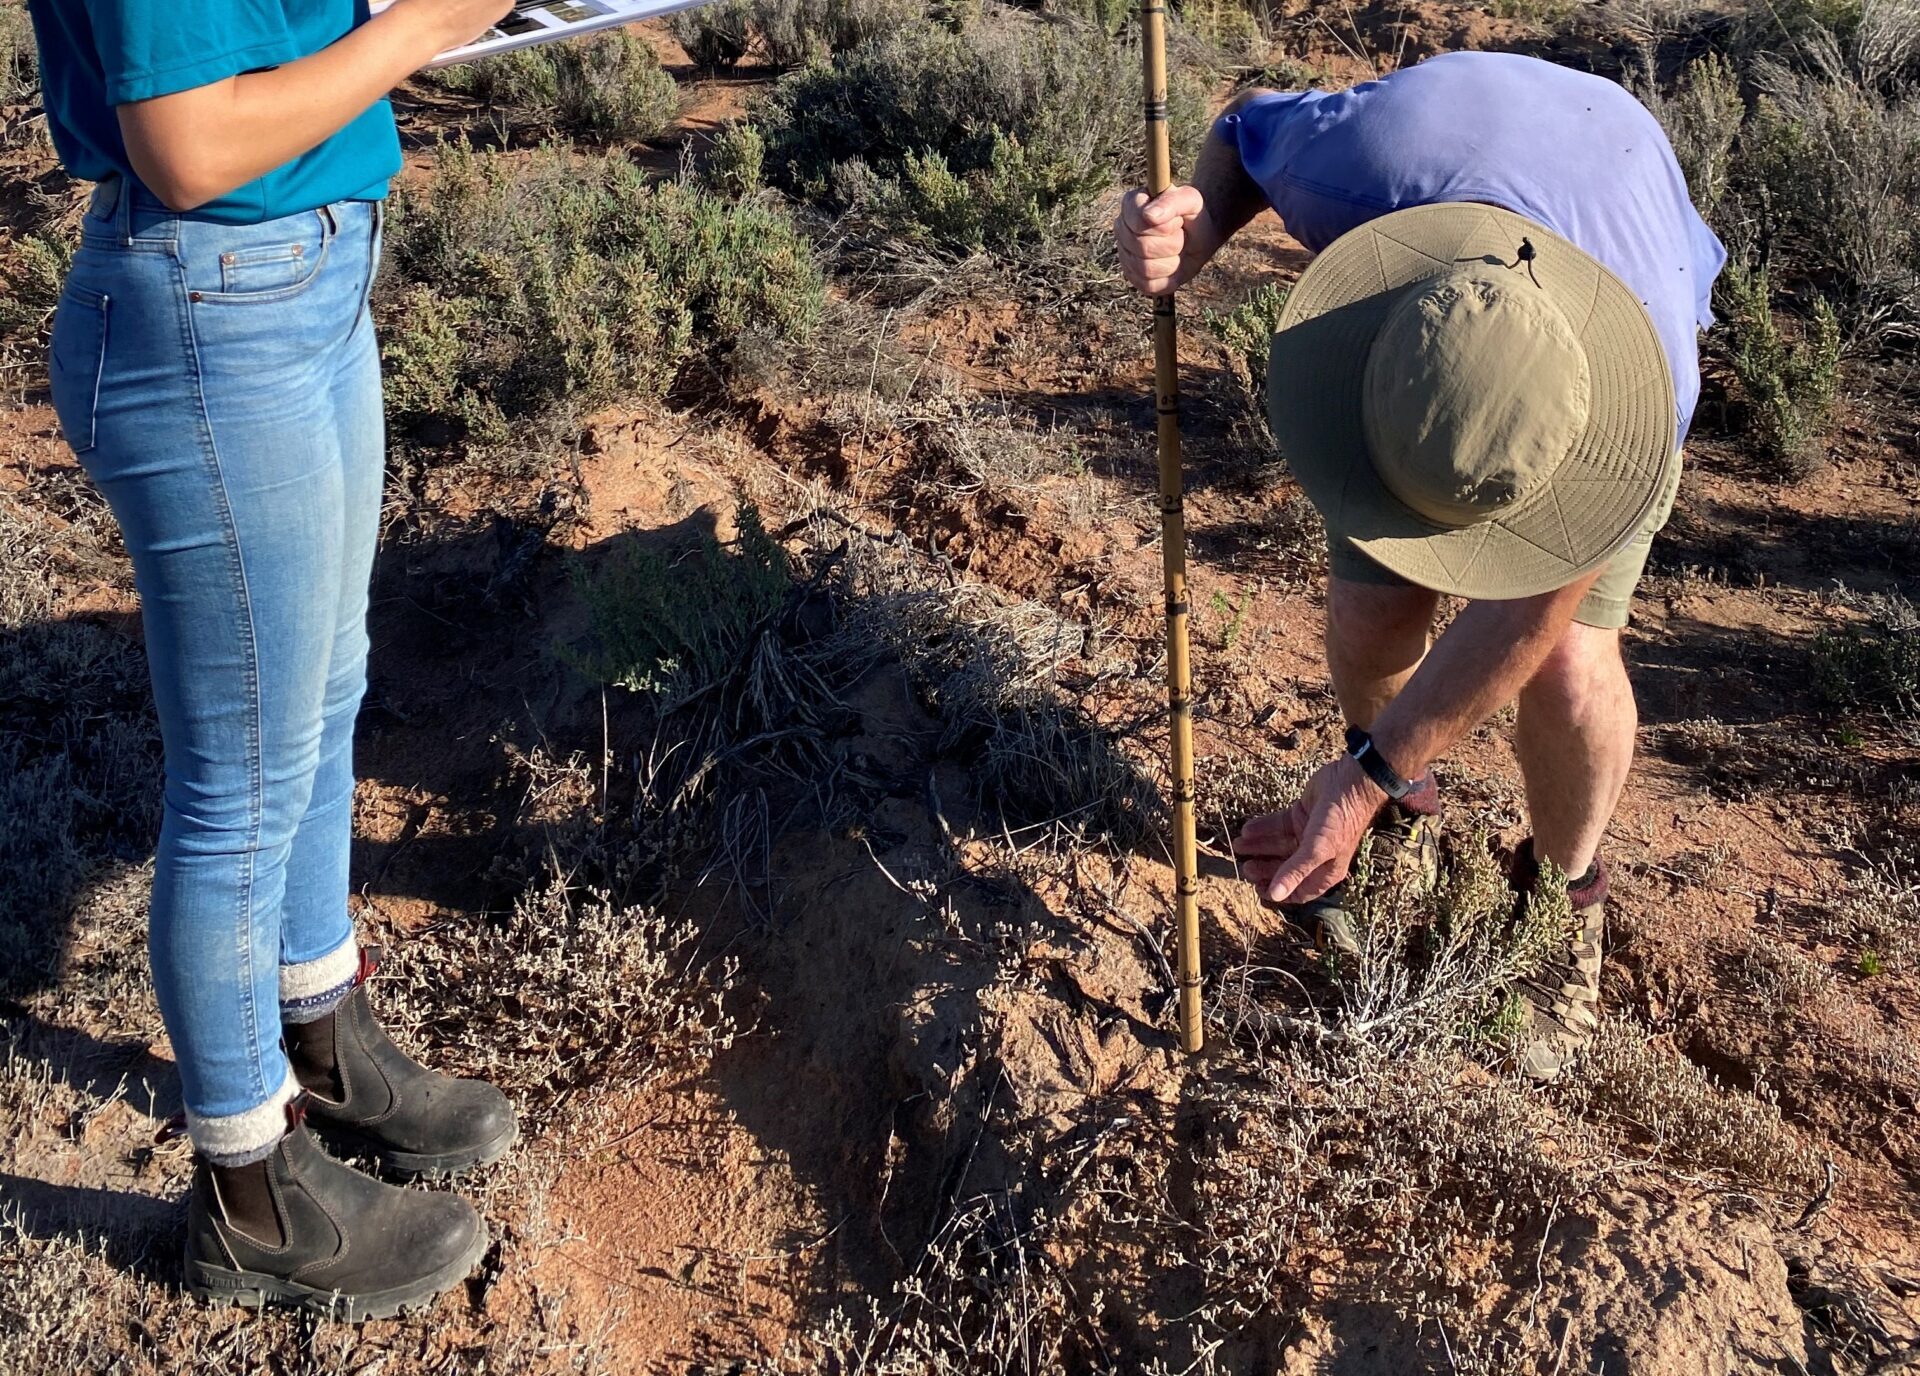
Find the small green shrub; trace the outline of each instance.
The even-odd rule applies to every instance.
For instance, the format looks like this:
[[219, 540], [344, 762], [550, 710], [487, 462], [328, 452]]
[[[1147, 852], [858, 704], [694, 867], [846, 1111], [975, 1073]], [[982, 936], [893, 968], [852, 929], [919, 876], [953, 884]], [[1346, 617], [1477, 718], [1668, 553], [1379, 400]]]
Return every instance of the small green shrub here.
[[567, 401], [587, 405], [622, 397], [660, 397], [689, 362], [719, 362], [748, 329], [775, 339], [801, 340], [811, 333], [825, 304], [824, 283], [810, 247], [781, 208], [757, 202], [733, 202], [682, 182], [653, 182], [623, 154], [580, 155], [565, 146], [549, 147], [526, 161], [449, 144], [439, 149], [428, 181], [397, 196], [389, 239], [395, 270], [383, 292], [389, 403], [400, 425], [450, 419], [481, 440], [502, 438], [510, 425]]
[[[1259, 12], [1238, 0], [1199, 0], [1181, 9], [1182, 25], [1186, 33], [1206, 45], [1222, 65], [1243, 67], [1260, 63], [1274, 45], [1271, 25]], [[1108, 31], [1117, 34], [1138, 7], [1125, 0], [1112, 0], [1112, 8], [1118, 11]]]
[[1817, 461], [1819, 443], [1828, 431], [1837, 394], [1841, 343], [1838, 320], [1825, 298], [1816, 298], [1802, 337], [1794, 340], [1782, 334], [1775, 316], [1768, 270], [1730, 262], [1719, 283], [1724, 341], [1741, 390], [1750, 408], [1749, 427], [1762, 457], [1781, 475], [1794, 480], [1810, 474]]
[[1837, 76], [1820, 78], [1764, 67], [1762, 93], [1743, 129], [1730, 160], [1727, 190], [1716, 204], [1715, 224], [1735, 258], [1746, 258], [1802, 280], [1817, 282], [1832, 299], [1847, 334], [1863, 342], [1920, 327], [1920, 103], [1883, 97]]
[[1713, 221], [1731, 176], [1734, 146], [1746, 117], [1746, 107], [1740, 91], [1738, 75], [1726, 57], [1713, 52], [1693, 62], [1670, 97], [1650, 88], [1638, 92], [1665, 128], [1688, 185], [1693, 202], [1704, 218]]
[[1263, 284], [1243, 301], [1225, 313], [1208, 310], [1203, 318], [1205, 325], [1226, 349], [1228, 366], [1239, 386], [1254, 424], [1264, 433], [1266, 426], [1266, 376], [1272, 338], [1277, 331], [1289, 292], [1272, 282]]
[[789, 67], [822, 61], [900, 26], [922, 19], [925, 8], [921, 0], [721, 0], [716, 3], [677, 12], [669, 19], [669, 29], [697, 64], [710, 67], [733, 66], [753, 51], [775, 66]]
[[[1725, 49], [1693, 61], [1671, 94], [1646, 81], [1638, 92], [1666, 128], [1696, 204], [1735, 259], [1772, 270], [1777, 281], [1814, 288], [1829, 300], [1851, 352], [1920, 332], [1920, 103], [1913, 80], [1920, 75], [1920, 8], [1905, 0], [1861, 5], [1858, 0], [1785, 0], [1749, 10], [1726, 34]], [[1642, 33], [1642, 71], [1653, 70], [1657, 33]]]
[[1557, 29], [1566, 23], [1578, 9], [1578, 0], [1488, 0], [1487, 9], [1498, 18], [1516, 21], [1545, 29]]
[[691, 553], [675, 558], [645, 547], [631, 547], [580, 582], [597, 646], [579, 665], [592, 678], [645, 694], [671, 707], [734, 673], [750, 650], [752, 641], [793, 589], [785, 552], [767, 534], [755, 508], [743, 505], [738, 516], [740, 536], [731, 552], [710, 535]]
[[1911, 720], [1920, 716], [1920, 609], [1897, 592], [1860, 599], [1864, 617], [1817, 637], [1813, 649], [1815, 687], [1830, 709], [1868, 709]]
[[[781, 80], [756, 118], [766, 137], [768, 178], [790, 193], [856, 214], [919, 243], [950, 251], [1006, 250], [1087, 229], [1090, 207], [1121, 177], [1136, 172], [1140, 151], [1138, 60], [1132, 48], [1085, 27], [1038, 24], [1010, 15], [1004, 23], [954, 33], [926, 24], [900, 30]], [[1174, 89], [1175, 133], [1185, 151], [1204, 131], [1205, 95], [1196, 82], [1182, 79]]]
[[35, 40], [29, 15], [20, 0], [0, 0], [0, 105], [26, 104], [38, 100], [39, 78]]
[[641, 143], [663, 134], [679, 116], [680, 96], [676, 82], [662, 69], [654, 47], [622, 28], [589, 40], [543, 45], [448, 68], [436, 75], [442, 88], [470, 95], [486, 104], [543, 121], [578, 137]]
[[723, 194], [738, 198], [753, 194], [763, 186], [766, 147], [764, 136], [750, 123], [729, 122], [714, 139], [705, 165], [705, 177], [709, 185]]
[[47, 232], [25, 234], [0, 254], [0, 353], [25, 353], [37, 368], [77, 245], [71, 238], [63, 236], [57, 228], [49, 227]]

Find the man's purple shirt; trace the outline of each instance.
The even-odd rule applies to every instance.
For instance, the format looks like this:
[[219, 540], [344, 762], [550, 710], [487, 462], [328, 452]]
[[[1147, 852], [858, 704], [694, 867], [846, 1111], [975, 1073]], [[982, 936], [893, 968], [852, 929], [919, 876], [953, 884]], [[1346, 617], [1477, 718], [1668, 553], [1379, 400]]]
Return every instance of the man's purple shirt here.
[[1316, 253], [1351, 229], [1395, 210], [1436, 203], [1484, 201], [1541, 222], [1606, 265], [1634, 290], [1650, 314], [1673, 371], [1680, 435], [1688, 428], [1700, 392], [1697, 334], [1711, 325], [1711, 285], [1726, 261], [1725, 249], [1694, 208], [1671, 146], [1655, 116], [1615, 82], [1535, 59], [1511, 54], [1458, 53], [1441, 56], [1346, 91], [1260, 95], [1223, 121], [1250, 177], [1260, 186], [1292, 236]]

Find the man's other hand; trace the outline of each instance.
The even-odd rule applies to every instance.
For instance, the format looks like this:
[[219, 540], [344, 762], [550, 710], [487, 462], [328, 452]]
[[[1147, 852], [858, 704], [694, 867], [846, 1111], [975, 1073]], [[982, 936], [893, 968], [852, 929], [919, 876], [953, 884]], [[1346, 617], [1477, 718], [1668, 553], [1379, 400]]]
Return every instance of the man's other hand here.
[[1302, 903], [1321, 896], [1348, 876], [1350, 866], [1364, 836], [1388, 798], [1351, 757], [1344, 755], [1315, 772], [1301, 796], [1288, 810], [1249, 819], [1234, 844], [1244, 874], [1273, 903]]
[[1175, 186], [1155, 198], [1139, 187], [1125, 194], [1114, 228], [1122, 271], [1131, 286], [1152, 296], [1169, 294], [1178, 288], [1189, 224], [1206, 211], [1202, 196], [1194, 186]]

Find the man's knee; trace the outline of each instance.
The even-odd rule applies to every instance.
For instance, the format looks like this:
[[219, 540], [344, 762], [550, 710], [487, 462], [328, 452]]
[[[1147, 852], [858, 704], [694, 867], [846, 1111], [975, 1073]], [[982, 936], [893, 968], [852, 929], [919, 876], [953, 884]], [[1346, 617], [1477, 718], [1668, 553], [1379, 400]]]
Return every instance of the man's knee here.
[[1550, 703], [1577, 714], [1603, 700], [1615, 702], [1624, 694], [1631, 701], [1621, 654], [1620, 631], [1572, 623], [1526, 685], [1525, 696], [1543, 705]]

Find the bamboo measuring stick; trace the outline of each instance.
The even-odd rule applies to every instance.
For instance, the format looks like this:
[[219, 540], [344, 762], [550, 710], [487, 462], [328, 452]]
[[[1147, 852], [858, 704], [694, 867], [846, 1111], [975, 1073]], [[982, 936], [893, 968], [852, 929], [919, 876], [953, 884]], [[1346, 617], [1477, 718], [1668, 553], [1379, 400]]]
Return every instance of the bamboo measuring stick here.
[[[1166, 599], [1167, 665], [1173, 795], [1173, 852], [1176, 880], [1178, 1016], [1181, 1049], [1192, 1054], [1203, 1048], [1191, 699], [1189, 621], [1179, 415], [1176, 306], [1172, 293], [1155, 299], [1153, 318], [1163, 563]], [[1141, 14], [1149, 193], [1157, 197], [1172, 185], [1168, 113], [1165, 0], [1141, 0]]]

